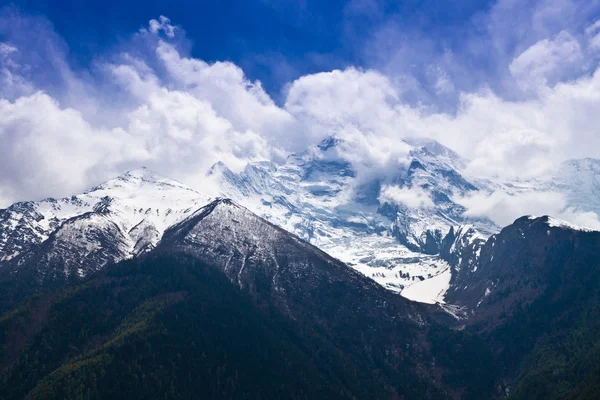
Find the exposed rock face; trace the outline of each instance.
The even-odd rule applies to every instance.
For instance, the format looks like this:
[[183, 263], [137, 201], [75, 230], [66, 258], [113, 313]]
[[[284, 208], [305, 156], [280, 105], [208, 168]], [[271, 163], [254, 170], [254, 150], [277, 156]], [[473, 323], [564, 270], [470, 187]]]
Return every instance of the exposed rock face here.
[[[308, 243], [252, 213], [228, 199], [219, 199], [200, 209], [185, 220], [166, 231], [158, 250], [192, 255], [208, 264], [218, 266], [235, 285], [247, 290], [256, 298], [276, 299], [281, 308], [293, 315], [301, 309], [304, 314], [308, 310], [317, 311], [322, 305], [320, 300], [327, 292], [345, 289], [362, 292], [342, 296], [356, 296], [385, 310], [385, 300], [379, 293], [379, 285]], [[415, 307], [409, 302], [404, 300], [395, 306], [402, 305], [404, 318], [420, 319]]]
[[568, 291], [580, 285], [585, 286], [584, 282], [596, 279], [600, 266], [600, 232], [579, 228], [547, 216], [536, 218], [526, 216], [519, 219], [486, 241], [474, 237], [471, 231], [451, 231], [445, 240], [445, 249], [442, 255], [452, 266], [454, 270], [451, 286], [446, 295], [447, 302], [465, 307], [473, 314], [469, 320], [469, 324], [479, 324], [486, 329], [496, 326], [509, 317], [542, 296], [549, 296], [548, 290], [552, 290], [552, 298], [558, 299]]

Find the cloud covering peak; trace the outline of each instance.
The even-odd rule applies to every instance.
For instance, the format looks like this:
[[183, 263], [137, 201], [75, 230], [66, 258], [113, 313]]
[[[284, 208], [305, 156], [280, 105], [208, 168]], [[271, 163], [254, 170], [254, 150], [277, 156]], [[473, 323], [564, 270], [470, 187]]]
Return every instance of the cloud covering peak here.
[[[0, 205], [5, 206], [14, 201], [72, 194], [142, 164], [194, 187], [201, 187], [208, 167], [221, 160], [234, 170], [241, 170], [248, 161], [267, 159], [279, 162], [292, 152], [298, 152], [333, 134], [345, 141], [340, 150], [361, 175], [384, 175], [407, 164], [409, 148], [402, 138], [432, 138], [469, 159], [464, 173], [477, 177], [530, 178], [545, 176], [567, 158], [600, 157], [600, 114], [600, 71], [597, 65], [599, 29], [596, 22], [577, 32], [562, 24], [559, 31], [546, 30], [546, 36], [515, 50], [505, 68], [516, 88], [510, 97], [486, 84], [464, 91], [450, 72], [456, 55], [446, 51], [444, 62], [435, 64], [433, 85], [441, 96], [451, 92], [457, 95], [456, 107], [448, 112], [434, 104], [412, 101], [409, 75], [390, 73], [393, 63], [371, 68], [347, 67], [300, 76], [285, 85], [281, 101], [275, 101], [259, 81], [251, 81], [240, 67], [229, 61], [206, 62], [190, 55], [191, 42], [184, 29], [164, 16], [149, 21], [147, 25], [110, 50], [99, 54], [87, 68], [75, 67], [70, 59], [68, 47], [42, 17], [30, 17], [11, 8], [0, 12], [0, 143]], [[383, 194], [399, 201], [429, 207], [428, 198], [391, 187]], [[503, 19], [496, 7], [485, 20], [490, 31], [494, 29], [497, 48], [507, 48], [498, 33]], [[543, 31], [539, 14], [530, 15], [538, 36]], [[35, 43], [32, 33], [44, 39]], [[503, 199], [495, 199], [494, 204], [503, 204]]]

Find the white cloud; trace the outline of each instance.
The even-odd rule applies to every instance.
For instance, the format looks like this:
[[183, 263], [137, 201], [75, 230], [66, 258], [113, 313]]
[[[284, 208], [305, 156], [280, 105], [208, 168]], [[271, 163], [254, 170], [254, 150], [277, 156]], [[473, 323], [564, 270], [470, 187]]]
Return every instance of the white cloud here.
[[480, 218], [488, 218], [500, 226], [510, 225], [516, 219], [524, 215], [540, 216], [545, 215], [554, 216], [569, 221], [578, 225], [594, 229], [600, 229], [600, 220], [597, 214], [593, 212], [578, 210], [568, 206], [564, 194], [559, 192], [526, 192], [511, 194], [502, 191], [498, 191], [490, 194], [482, 193], [477, 193], [462, 197], [457, 197], [453, 199], [466, 208], [465, 216]]
[[1, 193], [10, 199], [25, 199], [42, 197], [57, 193], [65, 195], [89, 183], [86, 173], [91, 167], [109, 166], [114, 165], [115, 159], [130, 144], [127, 136], [116, 132], [105, 131], [92, 128], [75, 109], [63, 109], [47, 94], [37, 92], [30, 96], [20, 98], [14, 102], [0, 99], [0, 159]]
[[476, 156], [468, 166], [467, 173], [477, 176], [491, 176], [504, 175], [508, 178], [515, 176], [526, 178], [538, 177], [556, 167], [548, 156], [555, 144], [552, 138], [544, 132], [525, 129], [512, 129], [499, 132], [480, 142], [475, 146], [474, 152]]
[[[378, 71], [350, 68], [302, 76], [287, 86], [283, 107], [276, 104], [258, 82], [249, 80], [239, 66], [229, 62], [208, 63], [185, 54], [176, 44], [184, 32], [162, 17], [137, 34], [135, 45], [121, 47], [118, 54], [103, 55], [94, 63], [101, 76], [89, 78], [90, 70], [81, 75], [71, 71], [62, 50], [47, 56], [58, 67], [63, 84], [60, 91], [49, 90], [28, 73], [28, 49], [12, 43], [0, 48], [0, 71], [9, 71], [0, 78], [13, 82], [14, 91], [0, 90], [0, 200], [4, 204], [16, 200], [65, 195], [79, 191], [129, 168], [146, 165], [192, 185], [201, 186], [205, 170], [218, 160], [237, 170], [250, 160], [275, 159], [293, 151], [299, 151], [333, 133], [347, 141], [335, 153], [351, 160], [362, 178], [394, 176], [408, 161], [409, 148], [401, 138], [410, 137], [435, 139], [472, 160], [465, 173], [482, 177], [499, 176], [505, 178], [543, 176], [567, 158], [600, 157], [600, 112], [600, 71], [557, 84], [538, 86], [536, 92], [525, 100], [506, 100], [490, 89], [461, 93], [456, 113], [435, 112], [431, 108], [406, 103], [402, 83]], [[472, 216], [487, 216], [498, 222], [510, 222], [521, 213], [545, 213], [592, 221], [594, 216], [566, 208], [562, 198], [529, 196], [508, 198], [495, 194], [486, 197], [460, 199]], [[562, 33], [530, 45], [512, 62], [513, 73], [549, 79], [563, 61], [578, 58], [574, 35]], [[432, 201], [422, 190], [387, 186], [381, 198], [415, 208], [432, 207]], [[430, 69], [441, 93], [456, 90], [444, 63]], [[534, 55], [540, 55], [552, 68], [540, 63]]]
[[0, 57], [6, 57], [8, 54], [13, 53], [18, 51], [16, 47], [13, 46], [8, 43], [4, 43], [0, 42]]
[[428, 193], [420, 187], [400, 187], [393, 185], [383, 186], [379, 199], [381, 203], [389, 203], [407, 206], [405, 207], [416, 209], [433, 208], [434, 204]]
[[[40, 90], [17, 94], [12, 101], [3, 91], [0, 101], [0, 157], [3, 161], [0, 167], [0, 194], [5, 204], [12, 201], [66, 195], [82, 190], [97, 182], [141, 165], [147, 165], [165, 174], [197, 186], [201, 185], [206, 170], [216, 161], [223, 161], [234, 169], [241, 169], [249, 160], [271, 158], [273, 146], [270, 135], [284, 131], [293, 119], [286, 111], [276, 106], [258, 84], [249, 82], [238, 67], [230, 63], [207, 64], [201, 61], [182, 57], [173, 46], [159, 39], [144, 42], [152, 46], [157, 58], [146, 61], [126, 52], [112, 58], [110, 63], [100, 63], [99, 70], [107, 72], [102, 82], [109, 82], [113, 93], [106, 93], [92, 81], [84, 81], [65, 68], [67, 95], [60, 100]], [[167, 30], [167, 37], [179, 32], [168, 27], [168, 20], [160, 18], [161, 28], [152, 22], [143, 35], [155, 35], [161, 30]], [[33, 83], [14, 72], [24, 71], [18, 66], [11, 69], [11, 78], [33, 88]], [[161, 64], [169, 74], [161, 76], [150, 65]], [[3, 53], [11, 54], [21, 50], [11, 45]], [[94, 119], [95, 115], [110, 116], [104, 120]]]
[[596, 35], [590, 38], [588, 44], [591, 51], [600, 51], [600, 33], [597, 33]]
[[399, 95], [387, 77], [374, 71], [362, 71], [352, 68], [344, 70], [337, 70], [304, 76], [293, 82], [288, 89], [285, 105], [285, 109], [311, 128], [308, 132], [312, 137], [306, 138], [311, 141], [350, 126], [356, 127], [367, 133], [374, 132], [381, 136], [388, 135], [396, 128], [387, 123], [396, 116], [391, 104], [399, 102]]
[[247, 79], [240, 67], [230, 62], [217, 62], [209, 64], [197, 59], [182, 57], [175, 47], [163, 41], [159, 41], [156, 51], [158, 59], [162, 61], [167, 71], [170, 85], [188, 93], [211, 104], [219, 116], [228, 119], [238, 130], [251, 130], [276, 141], [282, 141], [286, 139], [283, 134], [290, 131], [294, 118], [286, 111], [277, 106], [264, 90], [259, 82], [252, 82]]
[[591, 24], [585, 29], [585, 33], [589, 35], [592, 35], [600, 31], [600, 19]]
[[437, 94], [441, 94], [448, 93], [454, 91], [454, 85], [447, 72], [443, 68], [439, 67], [434, 69], [435, 78], [435, 82], [434, 87]]
[[583, 54], [578, 41], [568, 31], [562, 31], [555, 38], [541, 40], [525, 50], [514, 59], [509, 66], [510, 72], [524, 88], [530, 88], [535, 89], [541, 85], [545, 85], [557, 79], [562, 78], [571, 73], [574, 69], [581, 68], [583, 58]]
[[20, 95], [33, 93], [36, 90], [23, 78], [17, 72], [22, 66], [12, 58], [18, 53], [18, 49], [9, 43], [0, 42], [0, 98], [4, 98], [13, 99], [19, 97]]
[[510, 224], [517, 218], [524, 215], [545, 215], [545, 214], [557, 216], [566, 206], [566, 201], [563, 195], [557, 192], [551, 192], [541, 193], [533, 192], [516, 194], [512, 195], [501, 191], [497, 191], [490, 194], [482, 193], [477, 193], [463, 197], [456, 197], [454, 200], [466, 208], [465, 216], [480, 218], [488, 218], [500, 226], [505, 226]]
[[585, 33], [588, 39], [588, 44], [589, 48], [592, 52], [596, 52], [600, 51], [600, 20], [598, 20], [589, 26], [585, 29]]
[[595, 213], [590, 211], [583, 211], [572, 208], [567, 208], [559, 214], [560, 218], [580, 226], [597, 230], [600, 230], [600, 220], [599, 216]]
[[[167, 37], [171, 38], [175, 37], [175, 35], [177, 28], [171, 24], [170, 19], [166, 17], [161, 15], [158, 20], [154, 19], [150, 19], [148, 29], [150, 33], [157, 34], [163, 32]], [[144, 29], [141, 31], [143, 32], [146, 30]]]

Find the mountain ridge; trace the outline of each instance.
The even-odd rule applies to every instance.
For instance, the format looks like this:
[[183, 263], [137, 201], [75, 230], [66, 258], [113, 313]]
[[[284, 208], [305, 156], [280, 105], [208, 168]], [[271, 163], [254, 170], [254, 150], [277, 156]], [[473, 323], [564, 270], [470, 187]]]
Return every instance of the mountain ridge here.
[[[157, 247], [139, 257], [110, 266], [81, 282], [33, 300], [33, 310], [28, 304], [0, 319], [0, 336], [12, 344], [30, 318], [44, 319], [42, 324], [20, 348], [20, 356], [4, 360], [0, 351], [0, 367], [5, 366], [7, 373], [0, 381], [0, 390], [8, 390], [11, 398], [43, 396], [48, 393], [71, 395], [77, 387], [93, 385], [95, 393], [106, 393], [109, 389], [94, 382], [105, 382], [105, 374], [129, 376], [138, 369], [162, 382], [170, 382], [176, 392], [188, 390], [170, 377], [176, 373], [169, 366], [191, 363], [196, 369], [210, 367], [200, 354], [213, 354], [215, 350], [203, 344], [217, 342], [216, 350], [225, 354], [217, 370], [236, 367], [228, 378], [237, 387], [254, 368], [236, 359], [241, 347], [231, 343], [247, 343], [246, 332], [270, 354], [266, 360], [259, 349], [251, 349], [252, 364], [258, 359], [271, 374], [274, 365], [286, 371], [277, 384], [291, 380], [289, 365], [297, 365], [303, 371], [313, 371], [315, 383], [329, 381], [342, 398], [449, 398], [455, 390], [471, 397], [480, 390], [493, 391], [487, 365], [489, 355], [474, 338], [452, 332], [428, 319], [434, 307], [412, 302], [394, 294], [305, 241], [267, 221], [229, 199], [216, 199], [169, 229]], [[448, 360], [432, 342], [432, 335], [439, 339], [459, 343], [461, 347]], [[130, 397], [137, 398], [145, 389], [132, 390], [138, 380], [145, 381], [140, 372], [134, 380], [116, 379]], [[241, 294], [254, 305], [250, 311], [246, 302], [230, 301], [233, 292]], [[475, 384], [465, 384], [466, 373], [483, 377]], [[275, 338], [276, 352], [269, 353], [270, 346], [259, 338]], [[282, 397], [305, 398], [306, 387]], [[169, 324], [156, 326], [156, 317], [171, 316]], [[198, 358], [193, 362], [183, 350], [184, 342]], [[212, 309], [222, 310], [224, 305], [232, 306], [228, 314], [216, 315]], [[208, 326], [208, 332], [188, 331], [188, 327]], [[35, 309], [44, 300], [45, 315], [37, 315]], [[180, 355], [164, 351], [160, 343], [166, 343]], [[263, 322], [270, 331], [248, 322], [255, 319]], [[158, 385], [155, 392], [163, 393], [169, 385]], [[221, 343], [221, 335], [236, 338]], [[47, 346], [48, 352], [39, 352], [39, 345]], [[472, 348], [481, 358], [468, 355]], [[205, 286], [205, 274], [213, 276]], [[160, 357], [165, 363], [149, 362]], [[131, 363], [132, 355], [137, 360], [134, 368]], [[162, 369], [172, 372], [160, 376]], [[327, 384], [317, 389], [326, 392]], [[236, 362], [230, 365], [228, 356]]]
[[[497, 190], [508, 190], [507, 195], [531, 189], [532, 182], [518, 186], [498, 185], [469, 178], [461, 173], [468, 160], [433, 140], [404, 139], [410, 161], [388, 178], [375, 176], [368, 181], [360, 177], [345, 152], [346, 147], [354, 144], [333, 136], [299, 153], [290, 155], [282, 165], [263, 160], [250, 163], [239, 173], [234, 173], [222, 162], [215, 164], [207, 173], [212, 183], [216, 184], [221, 197], [228, 197], [273, 223], [311, 243], [392, 291], [421, 302], [444, 302], [442, 290], [448, 288], [456, 268], [451, 268], [444, 253], [444, 239], [450, 231], [469, 224], [484, 239], [501, 229], [487, 219], [464, 217], [465, 209], [455, 197]], [[0, 211], [0, 278], [28, 272], [36, 282], [77, 279], [109, 263], [137, 256], [157, 246], [166, 230], [208, 203], [211, 198], [142, 166], [102, 183], [79, 195], [57, 199], [48, 198], [38, 202], [20, 202]], [[591, 176], [581, 178], [590, 185], [569, 185], [568, 173], [553, 186], [539, 186], [544, 190], [559, 188], [572, 197], [593, 198], [596, 190]], [[560, 167], [576, 166], [593, 172], [594, 160], [573, 160]], [[583, 200], [573, 202], [573, 210], [583, 210]], [[416, 195], [420, 205], [402, 202]], [[69, 255], [60, 248], [80, 249]], [[87, 229], [90, 235], [78, 234]], [[102, 252], [103, 245], [111, 250]]]

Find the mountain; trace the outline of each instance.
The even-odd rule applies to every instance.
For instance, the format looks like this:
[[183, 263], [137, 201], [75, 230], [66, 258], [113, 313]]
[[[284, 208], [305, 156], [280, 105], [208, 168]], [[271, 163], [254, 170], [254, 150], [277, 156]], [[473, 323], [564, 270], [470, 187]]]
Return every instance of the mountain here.
[[445, 249], [442, 256], [452, 265], [453, 277], [445, 299], [449, 303], [462, 307], [467, 317], [460, 322], [467, 331], [481, 336], [487, 341], [496, 355], [506, 383], [514, 399], [542, 398], [546, 399], [595, 398], [600, 394], [599, 376], [600, 342], [599, 306], [600, 300], [600, 232], [576, 226], [548, 216], [536, 218], [527, 216], [518, 219], [512, 224], [486, 240], [476, 237], [469, 228], [450, 233], [445, 241]]
[[[509, 199], [513, 196], [550, 193], [564, 196], [566, 213], [600, 213], [600, 184], [598, 180], [600, 161], [589, 159], [567, 161], [560, 165], [550, 178], [506, 181], [475, 178], [465, 173], [468, 160], [433, 140], [405, 138], [399, 145], [407, 147], [407, 160], [393, 171], [374, 173], [367, 179], [357, 171], [351, 157], [353, 144], [332, 136], [300, 153], [290, 155], [282, 165], [266, 161], [249, 163], [242, 172], [234, 173], [223, 163], [216, 163], [207, 174], [223, 196], [231, 198], [268, 220], [310, 242], [390, 290], [417, 301], [429, 303], [445, 303], [444, 296], [460, 266], [451, 267], [447, 261], [449, 248], [442, 242], [447, 235], [461, 229], [480, 242], [500, 231], [500, 227], [488, 219], [470, 217], [460, 199], [480, 195], [484, 199], [496, 193]], [[472, 265], [464, 265], [463, 273], [467, 274]]]
[[[456, 233], [452, 230], [445, 239], [448, 250], [441, 254], [452, 266], [454, 279], [451, 288], [445, 296], [451, 303], [463, 306], [477, 314], [486, 308], [485, 323], [492, 325], [499, 319], [501, 314], [517, 304], [530, 302], [539, 296], [545, 286], [556, 279], [553, 273], [565, 273], [571, 275], [568, 280], [577, 279], [577, 267], [585, 268], [581, 273], [592, 273], [597, 263], [593, 260], [600, 250], [600, 232], [580, 227], [548, 216], [535, 218], [526, 215], [486, 240], [477, 235], [472, 229], [459, 229]], [[491, 316], [489, 305], [497, 303], [497, 308]], [[510, 292], [511, 296], [503, 297], [504, 292]]]
[[[468, 179], [461, 172], [466, 160], [436, 142], [408, 140], [408, 163], [391, 174], [364, 180], [345, 156], [347, 143], [334, 136], [278, 165], [255, 161], [237, 174], [218, 162], [208, 174], [228, 198], [212, 199], [147, 169], [134, 170], [71, 198], [17, 203], [0, 212], [0, 310], [7, 311], [0, 319], [0, 398], [138, 398], [159, 397], [260, 398], [270, 396], [297, 398], [499, 398], [588, 399], [598, 398], [600, 317], [600, 233], [549, 217], [523, 217], [501, 230], [485, 219], [468, 218], [456, 198], [500, 189], [509, 195], [521, 191], [559, 191], [568, 195], [571, 208], [584, 211], [594, 207], [596, 163], [592, 160], [573, 160], [562, 165], [555, 181], [500, 184]], [[407, 193], [418, 196], [419, 205], [401, 201]]]
[[181, 220], [209, 201], [208, 197], [176, 181], [164, 177], [146, 168], [140, 168], [103, 183], [82, 194], [60, 199], [49, 198], [38, 202], [20, 202], [0, 211], [0, 285], [4, 290], [5, 294], [0, 302], [1, 307], [5, 299], [11, 304], [37, 288], [77, 280], [112, 263], [138, 255], [154, 248], [157, 244], [166, 228]]
[[[207, 174], [219, 188], [222, 196], [231, 198], [272, 222], [322, 249], [392, 291], [401, 292], [412, 285], [419, 284], [419, 289], [407, 290], [402, 294], [420, 301], [433, 302], [440, 300], [444, 287], [449, 279], [449, 267], [439, 256], [441, 240], [451, 227], [463, 223], [473, 223], [482, 234], [488, 235], [499, 229], [491, 221], [464, 217], [464, 208], [451, 199], [480, 189], [478, 184], [469, 181], [459, 172], [467, 163], [458, 154], [434, 141], [428, 140], [407, 139], [403, 145], [408, 147], [408, 163], [390, 176], [376, 176], [366, 181], [360, 177], [346, 154], [350, 143], [336, 137], [330, 137], [303, 152], [290, 155], [284, 164], [278, 165], [267, 161], [250, 163], [239, 173], [233, 173], [224, 163], [216, 163]], [[431, 205], [426, 207], [410, 207], [382, 197], [382, 188], [392, 186], [410, 191], [420, 191]], [[434, 278], [433, 282], [422, 283]]]
[[[453, 271], [443, 254], [443, 239], [451, 230], [467, 224], [483, 239], [499, 231], [499, 227], [487, 219], [467, 217], [458, 199], [481, 193], [488, 194], [497, 191], [510, 195], [526, 192], [558, 191], [565, 194], [571, 211], [594, 211], [598, 191], [595, 179], [598, 166], [594, 160], [573, 160], [564, 163], [551, 181], [519, 181], [503, 183], [473, 179], [463, 173], [469, 161], [433, 140], [407, 139], [398, 144], [407, 147], [407, 159], [394, 170], [363, 175], [357, 172], [349, 154], [353, 144], [336, 137], [330, 137], [304, 151], [290, 156], [280, 165], [267, 161], [252, 162], [241, 173], [234, 173], [223, 163], [216, 163], [208, 173], [220, 196], [232, 199], [273, 223], [311, 243], [392, 291], [412, 300], [428, 303], [444, 303], [444, 296], [453, 278]], [[111, 263], [137, 256], [155, 247], [160, 241], [164, 231], [209, 202], [209, 197], [145, 168], [123, 174], [84, 193], [66, 198], [16, 203], [0, 212], [0, 284], [9, 307], [21, 298], [21, 294], [79, 279]], [[0, 311], [5, 308], [0, 298]]]
[[[29, 301], [0, 318], [0, 392], [3, 398], [135, 398], [162, 397], [253, 398], [274, 395], [281, 398], [433, 398], [594, 399], [599, 392], [598, 382], [600, 273], [600, 232], [583, 229], [549, 217], [524, 217], [485, 240], [473, 228], [452, 229], [442, 242], [442, 256], [455, 271], [446, 300], [466, 309], [459, 321], [441, 318], [439, 307], [411, 302], [385, 289], [299, 238], [227, 199], [216, 199], [166, 230], [157, 247], [131, 260], [111, 265], [73, 285], [31, 297]], [[447, 321], [457, 329], [448, 329], [435, 321]]]
[[156, 248], [136, 258], [110, 266], [75, 285], [36, 296], [0, 319], [0, 391], [5, 399], [70, 398], [266, 398], [398, 398], [415, 399], [475, 398], [494, 392], [491, 354], [479, 339], [462, 332], [453, 332], [428, 318], [435, 308], [413, 303], [389, 291], [306, 242], [263, 219], [231, 201], [219, 199], [207, 204], [170, 228]]

